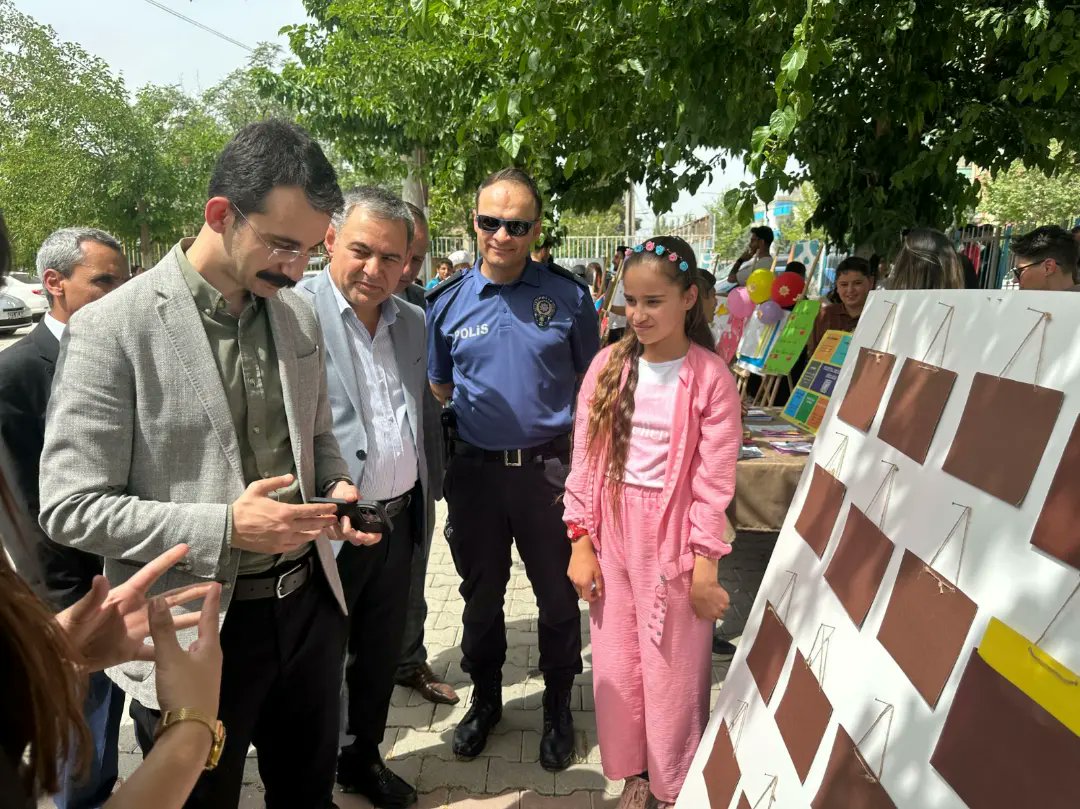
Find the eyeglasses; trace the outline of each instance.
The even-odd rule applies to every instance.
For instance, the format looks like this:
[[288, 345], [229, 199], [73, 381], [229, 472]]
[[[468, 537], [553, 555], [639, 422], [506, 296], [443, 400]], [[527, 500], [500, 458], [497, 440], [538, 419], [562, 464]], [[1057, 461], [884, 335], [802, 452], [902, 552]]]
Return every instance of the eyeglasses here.
[[1044, 263], [1045, 260], [1040, 260], [1025, 265], [1012, 267], [1012, 271], [1015, 281], [1019, 283], [1024, 272], [1030, 268]]
[[247, 225], [269, 252], [268, 261], [272, 263], [277, 262], [291, 265], [296, 263], [302, 259], [306, 263], [312, 258], [317, 258], [320, 254], [316, 252], [299, 251], [272, 247], [250, 221], [234, 203], [229, 202], [233, 209]]
[[537, 220], [502, 219], [498, 217], [476, 214], [475, 220], [478, 227], [486, 233], [496, 233], [501, 228], [505, 228], [508, 235], [512, 237], [526, 236]]

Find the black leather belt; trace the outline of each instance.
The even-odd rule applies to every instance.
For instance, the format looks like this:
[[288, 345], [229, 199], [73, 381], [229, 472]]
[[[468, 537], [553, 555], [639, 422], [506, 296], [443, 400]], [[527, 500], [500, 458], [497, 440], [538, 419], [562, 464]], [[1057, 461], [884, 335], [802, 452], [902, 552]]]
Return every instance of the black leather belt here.
[[388, 517], [392, 518], [402, 513], [409, 505], [411, 501], [411, 493], [407, 493], [398, 497], [388, 500], [380, 501], [386, 511]]
[[303, 587], [312, 576], [316, 559], [314, 552], [309, 552], [305, 557], [279, 565], [264, 574], [258, 574], [247, 577], [238, 577], [235, 582], [232, 600], [242, 601], [272, 598], [282, 599]]
[[497, 462], [507, 467], [519, 467], [526, 463], [534, 460], [555, 457], [562, 457], [570, 452], [570, 435], [564, 435], [540, 445], [524, 449], [496, 450], [498, 451], [487, 450], [468, 443], [456, 436], [453, 441], [454, 454], [465, 457], [480, 459], [486, 462]]

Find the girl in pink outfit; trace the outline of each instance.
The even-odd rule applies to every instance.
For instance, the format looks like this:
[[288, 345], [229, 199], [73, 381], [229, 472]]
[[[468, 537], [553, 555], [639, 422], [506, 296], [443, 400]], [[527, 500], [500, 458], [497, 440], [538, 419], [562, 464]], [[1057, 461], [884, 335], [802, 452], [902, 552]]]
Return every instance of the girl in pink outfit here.
[[620, 807], [669, 806], [676, 800], [707, 722], [709, 707], [712, 627], [729, 605], [728, 593], [717, 583], [718, 560], [732, 549], [724, 540], [725, 510], [734, 492], [735, 468], [741, 437], [740, 402], [731, 373], [712, 349], [712, 340], [694, 281], [696, 262], [691, 246], [676, 237], [656, 237], [626, 252], [624, 276], [628, 328], [622, 340], [598, 354], [584, 379], [577, 406], [572, 467], [566, 486], [564, 519], [574, 548], [568, 574], [580, 597], [590, 603], [594, 697], [604, 775], [613, 780], [627, 779]]

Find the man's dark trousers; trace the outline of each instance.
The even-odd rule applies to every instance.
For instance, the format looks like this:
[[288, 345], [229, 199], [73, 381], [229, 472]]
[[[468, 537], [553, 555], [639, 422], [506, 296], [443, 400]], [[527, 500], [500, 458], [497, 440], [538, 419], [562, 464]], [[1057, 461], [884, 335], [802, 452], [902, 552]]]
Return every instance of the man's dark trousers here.
[[350, 748], [364, 760], [376, 756], [384, 735], [394, 684], [394, 677], [401, 654], [410, 590], [410, 574], [417, 529], [422, 523], [424, 504], [419, 485], [413, 487], [409, 506], [393, 518], [393, 530], [378, 543], [370, 546], [343, 545], [337, 559], [340, 575], [350, 615], [348, 648], [350, 656], [345, 675], [348, 696], [347, 733], [356, 738]]
[[477, 682], [499, 675], [506, 657], [507, 644], [503, 602], [511, 570], [511, 546], [515, 541], [539, 607], [538, 633], [539, 667], [547, 684], [568, 686], [575, 675], [582, 671], [580, 613], [577, 596], [567, 576], [571, 549], [562, 520], [562, 498], [570, 459], [565, 455], [523, 461], [522, 466], [506, 466], [502, 462], [461, 455], [450, 458], [445, 489], [449, 518], [446, 534], [457, 571], [463, 580], [459, 590], [465, 602], [462, 639], [463, 669]]
[[[255, 744], [267, 809], [328, 809], [332, 804], [339, 732], [341, 660], [344, 648], [345, 619], [316, 560], [310, 580], [298, 590], [284, 597], [231, 602], [222, 629], [223, 668], [219, 715], [227, 731], [226, 745], [217, 769], [202, 775], [184, 809], [237, 809], [249, 744]], [[133, 701], [130, 711], [144, 756], [149, 752], [160, 713]]]

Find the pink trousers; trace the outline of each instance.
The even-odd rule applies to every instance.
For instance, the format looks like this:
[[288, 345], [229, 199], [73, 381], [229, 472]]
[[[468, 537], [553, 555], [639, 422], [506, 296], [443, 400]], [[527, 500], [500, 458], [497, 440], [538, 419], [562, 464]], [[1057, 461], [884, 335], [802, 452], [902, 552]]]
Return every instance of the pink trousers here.
[[620, 518], [616, 523], [610, 502], [604, 503], [600, 561], [604, 582], [604, 597], [590, 608], [594, 699], [603, 772], [610, 780], [619, 780], [648, 771], [651, 791], [662, 802], [676, 801], [707, 723], [710, 697], [712, 623], [696, 618], [689, 600], [691, 573], [669, 582], [661, 578], [657, 555], [661, 491], [627, 485], [623, 487]]

